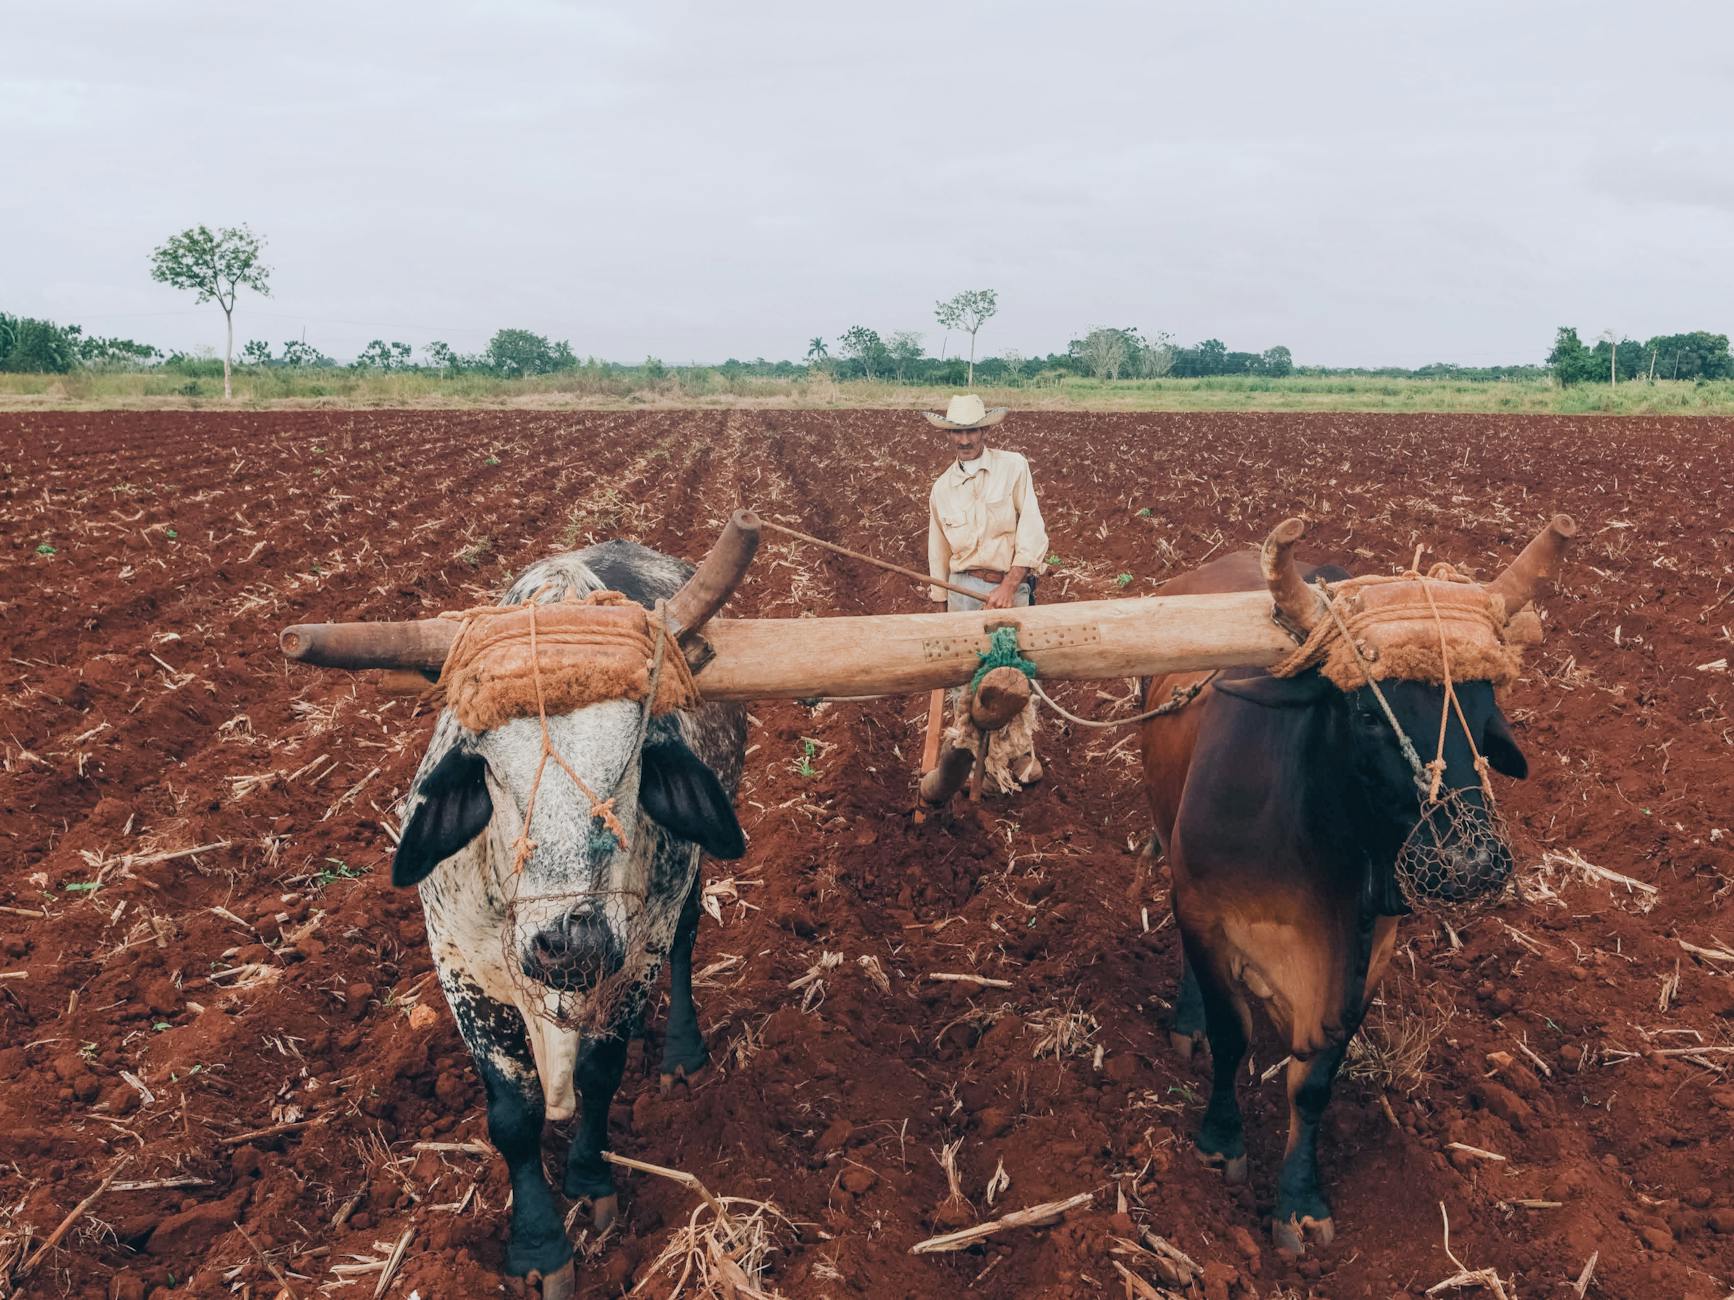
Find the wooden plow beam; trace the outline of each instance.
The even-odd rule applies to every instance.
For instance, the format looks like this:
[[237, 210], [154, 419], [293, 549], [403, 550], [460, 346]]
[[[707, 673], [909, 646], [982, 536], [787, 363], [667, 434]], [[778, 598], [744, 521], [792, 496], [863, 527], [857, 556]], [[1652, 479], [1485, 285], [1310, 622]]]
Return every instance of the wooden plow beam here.
[[1081, 602], [993, 611], [872, 615], [813, 619], [714, 619], [703, 629], [712, 657], [694, 676], [706, 700], [734, 701], [912, 694], [966, 684], [974, 676], [995, 627], [1016, 627], [1019, 652], [1034, 663], [1042, 680], [1089, 680], [1237, 666], [1265, 667], [1292, 653], [1295, 643], [1273, 620], [1271, 594], [1257, 591]]

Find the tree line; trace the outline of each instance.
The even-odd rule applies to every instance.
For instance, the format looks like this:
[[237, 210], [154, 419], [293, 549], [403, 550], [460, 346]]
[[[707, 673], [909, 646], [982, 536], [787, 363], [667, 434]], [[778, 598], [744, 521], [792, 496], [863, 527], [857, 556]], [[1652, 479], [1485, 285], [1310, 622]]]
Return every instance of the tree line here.
[[[999, 310], [995, 289], [967, 289], [934, 305], [934, 320], [947, 334], [938, 356], [930, 355], [919, 330], [881, 331], [860, 323], [837, 335], [835, 354], [823, 336], [812, 336], [802, 362], [730, 359], [719, 366], [680, 367], [680, 372], [712, 371], [727, 379], [746, 375], [789, 379], [816, 371], [840, 379], [863, 379], [936, 386], [974, 386], [978, 372], [989, 383], [1014, 385], [1083, 375], [1099, 379], [1340, 374], [1415, 378], [1530, 379], [1548, 374], [1561, 384], [1629, 382], [1640, 378], [1699, 381], [1734, 378], [1728, 335], [1702, 331], [1658, 336], [1642, 342], [1607, 332], [1590, 347], [1573, 327], [1559, 327], [1545, 368], [1521, 365], [1467, 368], [1442, 363], [1413, 369], [1297, 368], [1288, 346], [1237, 352], [1215, 337], [1182, 347], [1164, 330], [1148, 336], [1137, 327], [1093, 327], [1070, 341], [1063, 352], [1027, 356], [1013, 349], [978, 360], [977, 336]], [[632, 372], [655, 381], [671, 371], [653, 356], [635, 368], [578, 356], [567, 340], [554, 340], [525, 328], [498, 329], [480, 352], [462, 353], [444, 341], [431, 341], [418, 358], [409, 342], [374, 338], [348, 366], [359, 371], [408, 371], [453, 376], [470, 372], [512, 379], [577, 370]], [[225, 397], [231, 396], [235, 309], [241, 289], [269, 297], [271, 269], [261, 260], [265, 241], [247, 226], [211, 228], [199, 224], [171, 236], [149, 256], [151, 278], [217, 304], [226, 318], [222, 369]], [[78, 326], [0, 313], [0, 371], [66, 372], [76, 368], [138, 368], [156, 365], [194, 372], [212, 362], [128, 339], [88, 335]], [[285, 341], [278, 352], [258, 338], [245, 343], [239, 357], [242, 367], [290, 369], [335, 368], [340, 364], [303, 339]], [[968, 357], [947, 357], [953, 330], [968, 337]]]
[[1585, 345], [1574, 327], [1561, 326], [1557, 331], [1554, 345], [1547, 358], [1548, 369], [1562, 385], [1629, 382], [1642, 379], [1702, 381], [1734, 378], [1734, 356], [1730, 355], [1729, 336], [1702, 331], [1656, 336], [1642, 342], [1616, 336], [1607, 330], [1593, 346]]

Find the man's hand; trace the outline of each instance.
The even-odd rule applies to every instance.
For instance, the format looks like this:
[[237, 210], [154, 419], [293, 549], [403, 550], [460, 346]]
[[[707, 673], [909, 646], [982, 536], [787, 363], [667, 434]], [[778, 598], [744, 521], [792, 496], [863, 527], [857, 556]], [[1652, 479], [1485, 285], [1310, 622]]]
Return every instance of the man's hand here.
[[1014, 581], [1009, 575], [984, 598], [983, 605], [985, 609], [994, 610], [1012, 608], [1020, 581]]

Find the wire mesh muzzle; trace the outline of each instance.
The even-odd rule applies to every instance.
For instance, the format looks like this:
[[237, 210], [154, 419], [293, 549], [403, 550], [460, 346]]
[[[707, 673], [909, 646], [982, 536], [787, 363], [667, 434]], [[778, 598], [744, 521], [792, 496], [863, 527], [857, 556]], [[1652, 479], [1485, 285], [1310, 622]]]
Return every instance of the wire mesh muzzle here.
[[[1428, 800], [1425, 787], [1421, 789], [1421, 815], [1398, 851], [1394, 868], [1395, 880], [1404, 903], [1414, 912], [1424, 912], [1453, 920], [1467, 920], [1495, 906], [1510, 893], [1514, 883], [1514, 862], [1508, 825], [1493, 799], [1487, 798], [1480, 787], [1440, 790], [1436, 799]], [[1472, 801], [1471, 794], [1484, 796], [1479, 802]]]
[[[587, 889], [520, 895], [515, 892], [521, 875], [510, 880], [505, 922], [501, 927], [503, 962], [524, 1010], [566, 1028], [588, 1035], [606, 1034], [635, 1012], [645, 990], [666, 955], [669, 936], [660, 932], [642, 889]], [[561, 905], [551, 913], [557, 921], [589, 905], [606, 930], [605, 942], [598, 952], [582, 954], [564, 974], [560, 988], [529, 972], [520, 943], [524, 914], [531, 909], [547, 915], [549, 903]]]

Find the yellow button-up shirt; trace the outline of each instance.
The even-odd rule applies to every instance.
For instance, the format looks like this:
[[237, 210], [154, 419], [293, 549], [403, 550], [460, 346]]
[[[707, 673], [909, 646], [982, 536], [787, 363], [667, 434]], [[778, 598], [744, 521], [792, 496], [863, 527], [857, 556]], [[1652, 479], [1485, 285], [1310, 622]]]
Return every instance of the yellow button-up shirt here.
[[[951, 575], [973, 569], [1007, 570], [1018, 566], [1040, 573], [1047, 554], [1048, 540], [1026, 458], [1017, 452], [989, 447], [972, 474], [955, 462], [936, 480], [930, 493], [929, 574], [948, 581]], [[929, 589], [933, 601], [946, 601], [946, 591], [935, 587]]]

